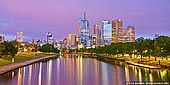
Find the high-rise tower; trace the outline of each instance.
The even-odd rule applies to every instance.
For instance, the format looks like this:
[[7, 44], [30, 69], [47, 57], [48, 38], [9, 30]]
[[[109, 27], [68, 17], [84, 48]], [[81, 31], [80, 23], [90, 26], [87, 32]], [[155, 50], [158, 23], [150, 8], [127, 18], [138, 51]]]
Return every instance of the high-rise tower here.
[[54, 44], [53, 40], [54, 41], [53, 39], [52, 34], [51, 32], [50, 32], [48, 32], [47, 35], [47, 43], [50, 44]]
[[114, 20], [112, 22], [112, 41], [113, 43], [122, 42], [123, 39], [122, 34], [122, 20], [118, 19]]
[[112, 25], [109, 20], [104, 20], [103, 22], [102, 20], [102, 25], [103, 29], [102, 34], [102, 38], [103, 40], [102, 41], [103, 45], [110, 45], [112, 42]]
[[80, 33], [79, 31], [80, 35], [79, 33], [80, 39], [80, 43], [84, 45], [85, 48], [87, 48], [91, 47], [90, 42], [90, 33], [89, 26], [89, 22], [86, 18], [86, 13], [84, 13], [84, 17], [83, 18], [81, 17], [79, 21], [79, 25], [80, 29], [79, 27], [80, 31], [79, 29]]
[[100, 46], [101, 36], [100, 25], [96, 24], [95, 24], [93, 28], [94, 28], [94, 34], [93, 35], [95, 39], [92, 40], [95, 45], [95, 47], [99, 47]]

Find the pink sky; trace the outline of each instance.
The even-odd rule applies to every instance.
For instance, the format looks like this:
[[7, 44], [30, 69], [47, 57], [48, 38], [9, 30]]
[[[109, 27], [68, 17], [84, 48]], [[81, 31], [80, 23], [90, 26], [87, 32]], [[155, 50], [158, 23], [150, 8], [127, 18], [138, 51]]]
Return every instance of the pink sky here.
[[[170, 26], [170, 17], [169, 19], [170, 11], [169, 0], [164, 0], [164, 3], [160, 0], [83, 0], [59, 0], [61, 1], [55, 0], [13, 0], [9, 1], [5, 0], [1, 0], [0, 3], [0, 34], [1, 34], [14, 37], [16, 32], [18, 31], [22, 31], [26, 37], [26, 40], [30, 40], [34, 37], [36, 39], [45, 39], [46, 35], [48, 31], [52, 32], [54, 36], [57, 40], [60, 40], [67, 36], [68, 33], [73, 33], [77, 34], [78, 21], [80, 16], [82, 16], [84, 11], [87, 13], [87, 19], [88, 19], [90, 23], [90, 27], [91, 31], [94, 24], [99, 24], [101, 25], [102, 20], [108, 19], [111, 20], [116, 19], [118, 18], [123, 20], [123, 26], [124, 28], [128, 26], [129, 25], [134, 25], [136, 28], [136, 32], [137, 36], [151, 37], [155, 34], [157, 33], [166, 35], [170, 35], [170, 31], [168, 31]], [[6, 38], [9, 39], [9, 37]]]

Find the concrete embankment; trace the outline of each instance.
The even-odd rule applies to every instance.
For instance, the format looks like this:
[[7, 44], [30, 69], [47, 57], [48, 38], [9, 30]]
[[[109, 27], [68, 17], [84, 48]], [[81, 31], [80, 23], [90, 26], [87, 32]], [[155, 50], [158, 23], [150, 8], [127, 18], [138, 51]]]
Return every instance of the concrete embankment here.
[[0, 74], [2, 74], [15, 69], [28, 65], [36, 62], [48, 59], [56, 58], [58, 57], [52, 56], [47, 56], [43, 57], [40, 57], [38, 58], [25, 61], [15, 63], [3, 66], [0, 67]]
[[154, 66], [147, 65], [136, 63], [135, 63], [131, 61], [126, 61], [127, 64], [130, 64], [136, 66], [147, 68], [152, 69], [160, 69], [162, 67]]

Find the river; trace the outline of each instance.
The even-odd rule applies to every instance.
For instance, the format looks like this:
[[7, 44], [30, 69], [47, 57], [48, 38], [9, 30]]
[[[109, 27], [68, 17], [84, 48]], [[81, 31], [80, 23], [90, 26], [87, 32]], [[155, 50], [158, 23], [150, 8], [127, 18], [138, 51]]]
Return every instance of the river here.
[[[126, 82], [135, 83], [131, 81], [138, 81], [138, 83], [146, 82], [150, 83], [154, 83], [156, 81], [170, 81], [170, 71], [166, 70], [162, 70], [158, 69], [152, 70], [147, 69], [129, 65], [122, 63], [123, 62], [114, 61], [114, 63], [110, 64], [94, 58], [83, 58], [82, 56], [76, 57], [61, 57], [60, 55], [60, 58], [55, 59], [36, 63], [8, 72], [4, 74], [0, 75], [0, 85], [125, 85]], [[169, 82], [164, 82], [167, 83]]]

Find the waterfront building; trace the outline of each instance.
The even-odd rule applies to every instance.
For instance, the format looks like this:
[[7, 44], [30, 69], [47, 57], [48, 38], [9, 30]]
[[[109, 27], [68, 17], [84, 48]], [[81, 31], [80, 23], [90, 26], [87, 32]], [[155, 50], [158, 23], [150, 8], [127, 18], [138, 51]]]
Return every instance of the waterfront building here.
[[23, 42], [23, 32], [16, 32], [16, 38], [17, 42]]
[[75, 45], [76, 43], [76, 34], [68, 34], [67, 37], [67, 43], [69, 47], [71, 47]]
[[0, 35], [0, 43], [3, 43], [5, 41], [5, 37]]
[[123, 42], [135, 42], [135, 27], [131, 25], [129, 26], [125, 29], [123, 31]]
[[91, 47], [90, 42], [90, 33], [89, 26], [89, 22], [86, 18], [86, 14], [84, 12], [84, 17], [83, 18], [81, 17], [79, 21], [79, 32], [78, 37], [80, 37], [80, 44], [83, 44], [85, 48], [90, 48]]
[[103, 22], [102, 20], [102, 25], [103, 29], [102, 34], [103, 39], [102, 37], [103, 41], [102, 39], [103, 45], [110, 45], [112, 42], [112, 25], [109, 20], [105, 20]]
[[122, 34], [122, 20], [118, 19], [114, 20], [112, 20], [112, 43], [122, 42], [123, 39]]

